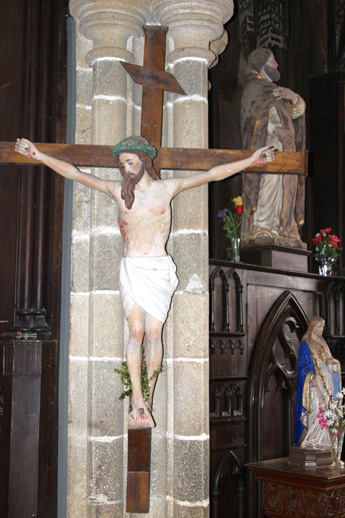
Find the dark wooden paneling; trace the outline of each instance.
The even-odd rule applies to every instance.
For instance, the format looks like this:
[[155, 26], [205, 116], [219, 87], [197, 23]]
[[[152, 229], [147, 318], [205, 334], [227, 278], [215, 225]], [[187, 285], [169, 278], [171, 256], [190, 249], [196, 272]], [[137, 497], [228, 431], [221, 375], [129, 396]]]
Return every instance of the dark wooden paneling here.
[[[6, 351], [0, 374], [0, 408], [4, 397], [0, 436], [0, 515], [16, 518], [35, 515], [39, 518], [55, 518], [57, 513], [57, 435], [58, 419], [57, 412], [60, 305], [60, 285], [63, 205], [63, 179], [45, 170], [31, 166], [7, 165], [0, 167], [0, 239], [2, 250], [0, 258], [0, 333], [9, 332], [15, 340], [1, 344], [1, 350]], [[0, 23], [0, 138], [14, 145], [15, 139], [22, 136], [41, 141], [64, 142], [66, 133], [67, 79], [66, 75], [67, 35], [66, 29], [68, 1], [15, 0], [3, 3]], [[39, 366], [38, 372], [18, 372], [24, 352], [26, 367]], [[39, 339], [32, 341], [25, 339], [26, 335]], [[37, 336], [39, 330], [47, 332]], [[40, 362], [36, 361], [40, 349]], [[14, 365], [10, 357], [17, 358]]]
[[[316, 275], [212, 260], [210, 264], [210, 408], [211, 484], [210, 488], [212, 517], [253, 518], [261, 516], [261, 494], [256, 492], [255, 476], [246, 473], [245, 463], [267, 459], [287, 456], [293, 439], [295, 418], [294, 411], [297, 376], [296, 368], [300, 341], [310, 318], [315, 315], [322, 315], [327, 321], [326, 337], [335, 357], [341, 361], [343, 371], [345, 367], [344, 301], [345, 279], [340, 277], [326, 278]], [[243, 332], [237, 332], [238, 316], [243, 310]], [[225, 333], [223, 325], [228, 322], [231, 329]], [[242, 506], [245, 493], [246, 507]], [[242, 293], [242, 298], [236, 296], [236, 292]]]

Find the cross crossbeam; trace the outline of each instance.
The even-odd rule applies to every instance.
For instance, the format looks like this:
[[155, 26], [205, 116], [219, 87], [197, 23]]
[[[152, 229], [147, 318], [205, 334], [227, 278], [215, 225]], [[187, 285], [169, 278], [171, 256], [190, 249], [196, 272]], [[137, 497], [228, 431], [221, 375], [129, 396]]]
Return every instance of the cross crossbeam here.
[[[158, 156], [160, 169], [187, 170], [195, 170], [206, 171], [217, 165], [247, 158], [253, 153], [249, 151], [235, 150], [172, 148], [164, 147], [158, 149]], [[114, 167], [114, 159], [112, 153], [112, 146], [104, 145], [82, 145], [37, 143], [38, 150], [51, 156], [68, 162], [80, 167], [100, 167], [109, 168]], [[307, 152], [300, 153], [282, 152], [276, 154], [276, 160], [265, 165], [248, 167], [245, 172], [262, 172], [276, 174], [307, 174]], [[27, 165], [31, 164], [38, 165], [36, 160], [27, 158], [15, 152], [13, 142], [0, 142], [0, 163], [7, 164]]]

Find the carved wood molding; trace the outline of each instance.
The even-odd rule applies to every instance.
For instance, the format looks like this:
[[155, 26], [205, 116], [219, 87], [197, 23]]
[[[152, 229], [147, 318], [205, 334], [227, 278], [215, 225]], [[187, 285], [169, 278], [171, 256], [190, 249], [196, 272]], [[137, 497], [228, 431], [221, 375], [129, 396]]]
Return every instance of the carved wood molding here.
[[222, 300], [222, 314], [223, 312], [222, 332], [228, 332], [232, 331], [230, 324], [231, 311], [230, 296], [230, 283], [233, 278], [235, 284], [236, 296], [236, 332], [240, 333], [244, 333], [243, 304], [243, 286], [240, 277], [234, 268], [227, 269], [222, 267], [217, 267], [212, 273], [210, 277], [210, 332], [216, 331], [215, 326], [216, 296], [216, 279], [221, 278]]
[[313, 518], [325, 517], [332, 518], [345, 516], [345, 488], [329, 491], [322, 491], [276, 483], [263, 481], [262, 483], [263, 505], [265, 512], [272, 516], [304, 517]]
[[243, 340], [234, 337], [230, 338], [210, 338], [210, 354], [212, 355], [216, 353], [218, 348], [222, 354], [226, 354], [229, 350], [233, 356], [236, 352], [242, 356], [244, 352], [244, 345]]

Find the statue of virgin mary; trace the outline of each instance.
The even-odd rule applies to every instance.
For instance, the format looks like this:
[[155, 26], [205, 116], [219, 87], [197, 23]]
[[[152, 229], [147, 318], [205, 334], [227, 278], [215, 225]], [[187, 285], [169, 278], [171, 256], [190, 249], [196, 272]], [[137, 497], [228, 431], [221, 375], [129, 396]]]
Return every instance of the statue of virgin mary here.
[[340, 362], [334, 359], [326, 342], [323, 337], [323, 333], [325, 322], [321, 317], [315, 316], [311, 320], [307, 331], [300, 344], [297, 372], [298, 379], [294, 446], [310, 449], [326, 449], [330, 447], [330, 441], [328, 432], [326, 428], [322, 429], [317, 416], [321, 407], [326, 409], [330, 399], [337, 400], [337, 395], [341, 390], [341, 373]]

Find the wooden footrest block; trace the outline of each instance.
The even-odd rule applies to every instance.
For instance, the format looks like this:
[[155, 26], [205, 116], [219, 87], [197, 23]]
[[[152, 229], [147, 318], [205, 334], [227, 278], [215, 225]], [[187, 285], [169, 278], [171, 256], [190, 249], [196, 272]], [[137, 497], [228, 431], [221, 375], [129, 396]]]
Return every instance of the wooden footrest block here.
[[128, 461], [127, 484], [127, 488], [126, 511], [130, 513], [149, 513], [150, 487], [150, 469], [151, 447], [151, 428], [147, 429], [128, 429]]

